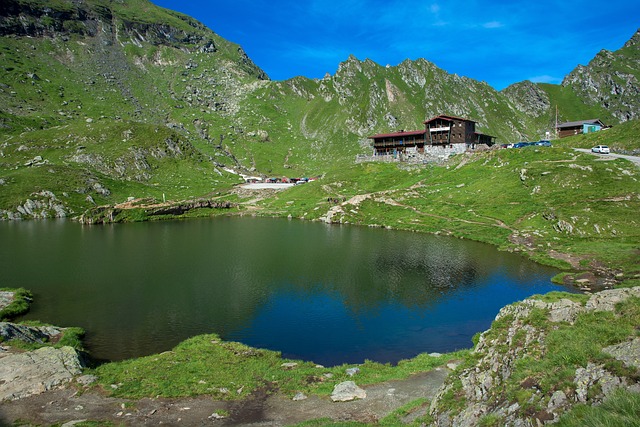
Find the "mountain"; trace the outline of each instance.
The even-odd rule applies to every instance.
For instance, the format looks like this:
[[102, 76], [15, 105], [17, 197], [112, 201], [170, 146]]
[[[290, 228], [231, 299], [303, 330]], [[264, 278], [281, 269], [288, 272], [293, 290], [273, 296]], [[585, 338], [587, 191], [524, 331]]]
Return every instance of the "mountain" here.
[[638, 30], [630, 40], [619, 50], [615, 52], [603, 50], [586, 66], [579, 66], [568, 75], [562, 82], [563, 88], [571, 88], [586, 104], [605, 108], [616, 119], [621, 122], [640, 118], [640, 30]]
[[3, 136], [0, 156], [0, 218], [14, 217], [75, 216], [92, 204], [113, 204], [134, 196], [178, 200], [227, 192], [241, 180], [240, 174], [261, 174], [267, 176], [318, 176], [330, 169], [352, 166], [355, 155], [370, 152], [368, 135], [402, 129], [420, 129], [425, 118], [443, 113], [476, 119], [479, 131], [498, 137], [498, 143], [540, 138], [555, 125], [557, 105], [561, 121], [597, 117], [612, 125], [638, 116], [638, 34], [617, 52], [601, 52], [589, 65], [576, 68], [560, 86], [521, 82], [498, 92], [484, 82], [448, 73], [423, 58], [387, 67], [351, 56], [340, 65], [336, 73], [317, 80], [298, 77], [285, 81], [273, 81], [249, 59], [240, 46], [227, 41], [191, 17], [155, 6], [147, 0], [5, 0], [0, 11], [0, 132]]
[[[4, 65], [0, 70], [0, 128], [5, 137], [0, 149], [0, 208], [9, 207], [14, 216], [50, 216], [75, 215], [92, 203], [112, 203], [131, 196], [186, 198], [207, 194], [219, 186], [228, 187], [239, 180], [238, 176], [225, 172], [225, 168], [237, 164], [233, 154], [217, 142], [221, 130], [215, 130], [215, 142], [209, 138], [209, 126], [230, 129], [233, 125], [227, 118], [239, 109], [239, 102], [251, 86], [266, 83], [269, 78], [246, 55], [240, 47], [225, 40], [187, 16], [156, 7], [146, 0], [106, 1], [98, 0], [72, 1], [6, 0], [0, 12], [0, 54]], [[26, 204], [25, 215], [15, 209]], [[32, 213], [34, 205], [46, 207]], [[55, 210], [51, 206], [65, 206]]]

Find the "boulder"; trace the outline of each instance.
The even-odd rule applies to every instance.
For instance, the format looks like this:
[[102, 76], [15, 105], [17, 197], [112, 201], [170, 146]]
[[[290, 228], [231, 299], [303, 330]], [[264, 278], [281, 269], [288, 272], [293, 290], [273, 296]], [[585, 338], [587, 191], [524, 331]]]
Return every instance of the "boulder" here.
[[332, 402], [342, 402], [354, 400], [357, 398], [362, 399], [366, 398], [366, 391], [357, 386], [353, 381], [347, 381], [336, 385], [332, 393], [331, 398]]
[[356, 367], [352, 368], [350, 368], [346, 369], [346, 374], [349, 376], [353, 376], [359, 373], [360, 371], [360, 369]]
[[81, 373], [83, 365], [77, 352], [71, 347], [66, 346], [58, 349], [51, 347], [44, 347], [30, 352], [0, 356], [0, 401], [18, 399], [50, 390], [70, 381], [76, 375]]
[[633, 288], [628, 288], [605, 290], [592, 295], [585, 305], [588, 310], [603, 311], [613, 311], [616, 304], [621, 302], [632, 296], [640, 297], [640, 287]]
[[603, 352], [604, 352], [612, 356], [616, 359], [624, 363], [627, 367], [640, 369], [640, 338], [636, 337], [633, 340], [603, 348]]
[[0, 310], [4, 309], [6, 307], [12, 303], [14, 298], [14, 292], [8, 291], [0, 291]]

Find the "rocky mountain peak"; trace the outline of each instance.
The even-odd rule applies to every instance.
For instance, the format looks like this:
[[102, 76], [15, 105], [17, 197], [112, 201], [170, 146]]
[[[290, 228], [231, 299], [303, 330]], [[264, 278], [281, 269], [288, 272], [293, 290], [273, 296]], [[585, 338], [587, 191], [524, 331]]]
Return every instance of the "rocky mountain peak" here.
[[640, 46], [640, 29], [638, 29], [635, 34], [631, 37], [631, 39], [626, 42], [624, 46], [624, 47], [639, 46]]
[[548, 94], [542, 90], [539, 86], [527, 80], [509, 86], [502, 91], [516, 107], [520, 111], [537, 117], [543, 115], [550, 107], [550, 102]]
[[584, 99], [589, 104], [599, 106], [609, 111], [618, 120], [622, 122], [635, 119], [640, 117], [640, 73], [635, 53], [630, 52], [628, 48], [637, 48], [640, 44], [640, 31], [636, 31], [632, 38], [620, 49], [614, 52], [602, 50], [591, 60], [587, 66], [579, 65], [568, 75], [563, 79], [562, 86], [572, 88], [579, 97]]

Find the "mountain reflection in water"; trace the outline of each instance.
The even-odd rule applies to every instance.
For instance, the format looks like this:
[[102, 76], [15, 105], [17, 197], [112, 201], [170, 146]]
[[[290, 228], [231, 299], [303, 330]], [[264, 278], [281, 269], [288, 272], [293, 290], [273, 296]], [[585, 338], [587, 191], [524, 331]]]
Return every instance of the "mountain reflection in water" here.
[[472, 335], [487, 328], [502, 306], [530, 295], [564, 289], [548, 281], [557, 271], [529, 261], [518, 255], [500, 252], [489, 245], [447, 237], [388, 230], [277, 219], [232, 217], [226, 218], [85, 227], [68, 221], [0, 222], [0, 281], [5, 286], [33, 289], [36, 299], [27, 317], [62, 326], [81, 326], [87, 331], [86, 344], [93, 357], [116, 360], [165, 351], [192, 335], [215, 332], [225, 339], [283, 352], [283, 356], [310, 360], [327, 365], [361, 362], [366, 359], [393, 363], [423, 352], [441, 352], [470, 347]]

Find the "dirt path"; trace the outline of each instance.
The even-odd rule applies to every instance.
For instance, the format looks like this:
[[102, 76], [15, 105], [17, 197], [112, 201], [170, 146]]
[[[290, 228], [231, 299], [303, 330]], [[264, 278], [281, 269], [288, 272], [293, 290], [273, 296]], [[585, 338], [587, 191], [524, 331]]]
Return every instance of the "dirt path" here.
[[[334, 404], [328, 397], [311, 396], [304, 400], [294, 401], [290, 398], [263, 390], [242, 401], [231, 402], [213, 401], [207, 396], [178, 399], [149, 399], [133, 400], [105, 397], [94, 391], [79, 394], [71, 388], [47, 392], [15, 401], [0, 403], [0, 425], [13, 425], [16, 420], [41, 425], [61, 424], [79, 420], [110, 421], [118, 425], [143, 426], [161, 425], [206, 426], [285, 426], [313, 419], [326, 418], [341, 421], [375, 422], [402, 406], [417, 399], [433, 397], [449, 372], [447, 369], [437, 369], [399, 381], [392, 381], [365, 387], [367, 395], [365, 399]], [[419, 408], [417, 415], [423, 414], [426, 408]], [[224, 414], [225, 418], [219, 418], [216, 414]]]

